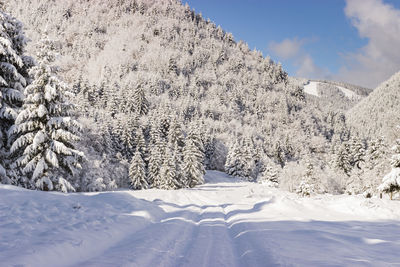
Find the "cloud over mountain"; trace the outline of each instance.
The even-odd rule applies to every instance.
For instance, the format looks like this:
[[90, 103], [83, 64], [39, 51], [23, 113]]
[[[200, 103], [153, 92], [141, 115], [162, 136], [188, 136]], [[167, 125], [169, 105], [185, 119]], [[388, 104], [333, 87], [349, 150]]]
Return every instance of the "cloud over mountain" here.
[[329, 75], [329, 71], [320, 67], [316, 65], [311, 55], [304, 49], [304, 45], [313, 40], [305, 39], [298, 39], [296, 36], [295, 38], [289, 39], [290, 38], [285, 39], [281, 42], [271, 42], [268, 47], [271, 52], [281, 60], [285, 60], [291, 61], [294, 67], [296, 67], [296, 71], [295, 75], [299, 77], [304, 77], [318, 79], [325, 79]]
[[368, 43], [356, 52], [344, 54], [345, 64], [340, 70], [338, 74], [338, 78], [358, 84], [371, 87], [375, 87], [381, 82], [387, 79], [400, 69], [400, 55], [397, 50], [400, 46], [400, 10], [391, 5], [385, 3], [381, 0], [346, 0], [345, 14], [350, 19], [353, 26], [358, 30], [360, 37], [368, 39]]

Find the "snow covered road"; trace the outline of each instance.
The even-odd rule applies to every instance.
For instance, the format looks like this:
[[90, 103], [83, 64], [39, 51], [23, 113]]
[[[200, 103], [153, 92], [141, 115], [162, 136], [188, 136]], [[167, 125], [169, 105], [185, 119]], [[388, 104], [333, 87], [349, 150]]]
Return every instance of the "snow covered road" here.
[[318, 196], [311, 198], [301, 198], [293, 194], [252, 183], [239, 182], [214, 171], [208, 171], [206, 179], [209, 183], [195, 188], [175, 191], [150, 190], [76, 194], [67, 194], [29, 191], [10, 186], [0, 185], [0, 266], [283, 266], [345, 266], [387, 266], [400, 265], [400, 202], [349, 196]]

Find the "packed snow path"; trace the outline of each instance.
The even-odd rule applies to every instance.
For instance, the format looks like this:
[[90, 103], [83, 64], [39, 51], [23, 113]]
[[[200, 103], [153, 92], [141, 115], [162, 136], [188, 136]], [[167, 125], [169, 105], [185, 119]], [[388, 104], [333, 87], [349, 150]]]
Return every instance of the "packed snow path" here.
[[301, 198], [295, 195], [261, 185], [234, 180], [221, 173], [209, 171], [206, 177], [207, 183], [196, 188], [174, 191], [150, 190], [76, 194], [67, 194], [29, 191], [10, 186], [0, 185], [0, 266], [276, 266], [341, 266], [345, 265], [360, 266], [379, 266], [400, 265], [400, 202], [347, 196], [318, 196], [310, 198]]

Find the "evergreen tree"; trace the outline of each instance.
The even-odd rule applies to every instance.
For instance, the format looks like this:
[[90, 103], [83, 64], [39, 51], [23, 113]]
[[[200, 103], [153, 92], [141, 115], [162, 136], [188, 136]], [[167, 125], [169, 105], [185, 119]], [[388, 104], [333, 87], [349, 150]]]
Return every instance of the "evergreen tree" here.
[[79, 140], [80, 126], [77, 121], [72, 118], [72, 112], [73, 108], [72, 104], [68, 103], [64, 95], [67, 90], [67, 85], [59, 80], [53, 73], [52, 69], [49, 65], [54, 58], [54, 54], [51, 52], [52, 44], [51, 40], [46, 39], [41, 42], [38, 58], [39, 64], [32, 69], [33, 82], [25, 89], [25, 96], [23, 108], [16, 119], [15, 124], [10, 130], [10, 133], [15, 139], [10, 150], [17, 158], [13, 166], [21, 168], [22, 172], [28, 176], [31, 184], [25, 186], [46, 190], [73, 190], [73, 187], [67, 183], [73, 182], [72, 178], [76, 168], [80, 168], [80, 162], [84, 156], [83, 153], [75, 149], [73, 143]]
[[131, 183], [131, 187], [135, 190], [146, 189], [148, 188], [148, 184], [146, 179], [146, 175], [144, 163], [140, 152], [138, 151], [137, 151], [132, 159], [129, 170], [129, 176]]
[[226, 173], [232, 176], [241, 177], [241, 178], [245, 177], [246, 173], [245, 174], [246, 164], [245, 159], [244, 159], [239, 142], [235, 142], [235, 143], [230, 149], [228, 153], [226, 162], [225, 167], [225, 169]]
[[133, 98], [135, 103], [136, 103], [136, 112], [141, 115], [144, 115], [148, 113], [149, 109], [149, 104], [146, 98], [144, 90], [143, 84], [139, 84], [135, 89]]
[[[156, 113], [160, 116], [159, 127], [159, 129], [161, 138], [163, 138], [168, 139], [169, 131], [171, 124], [171, 119], [169, 115], [165, 115], [166, 109], [165, 111], [163, 107], [162, 106], [159, 112]], [[159, 113], [160, 112], [161, 112], [161, 114]]]
[[149, 162], [148, 161], [148, 152], [147, 145], [143, 132], [143, 128], [141, 127], [139, 127], [136, 132], [136, 138], [135, 142], [136, 146], [136, 151], [139, 151], [145, 163]]
[[262, 151], [262, 147], [259, 145], [257, 145], [254, 150], [254, 157], [253, 155], [254, 165], [253, 174], [255, 179], [257, 180], [260, 175], [264, 170], [265, 166], [263, 161], [262, 158], [263, 157], [261, 151]]
[[346, 182], [346, 193], [350, 195], [356, 195], [364, 192], [367, 188], [362, 177], [364, 173], [364, 169], [357, 168], [353, 168], [352, 170], [349, 178]]
[[354, 136], [351, 140], [350, 145], [351, 161], [351, 165], [358, 168], [359, 169], [361, 169], [361, 165], [365, 162], [365, 150], [364, 145], [360, 139], [355, 137]]
[[[204, 165], [205, 157], [205, 149], [200, 131], [200, 130], [196, 125], [192, 125], [186, 138], [186, 139], [190, 139], [197, 148], [199, 155], [198, 154], [200, 162]], [[203, 167], [204, 173], [202, 174], [205, 174], [205, 170]]]
[[264, 171], [262, 173], [258, 180], [259, 183], [268, 185], [269, 186], [274, 187], [278, 187], [279, 186], [278, 177], [278, 173], [276, 169], [277, 168], [271, 165], [273, 164], [266, 166]]
[[350, 147], [348, 143], [344, 141], [335, 154], [335, 156], [333, 160], [333, 164], [335, 168], [342, 171], [348, 176], [349, 176], [352, 169], [350, 155]]
[[150, 125], [151, 125], [149, 137], [149, 153], [148, 174], [148, 178], [149, 184], [153, 187], [160, 187], [160, 182], [162, 181], [162, 177], [160, 175], [160, 169], [163, 163], [163, 159], [165, 158], [167, 144], [163, 134], [161, 130], [160, 122], [157, 117], [157, 119], [152, 119]]
[[183, 148], [184, 144], [184, 139], [183, 132], [181, 127], [181, 123], [178, 122], [177, 118], [175, 118], [172, 122], [169, 128], [168, 137], [168, 143], [172, 146], [173, 146], [177, 145], [180, 150]]
[[242, 152], [244, 162], [243, 177], [247, 179], [249, 181], [253, 181], [255, 177], [254, 178], [255, 160], [255, 155], [256, 153], [254, 148], [254, 144], [251, 138], [250, 137], [246, 137], [243, 141], [243, 146], [242, 144], [243, 150], [243, 154]]
[[[10, 141], [7, 134], [11, 126], [13, 125], [18, 113], [18, 109], [22, 106], [23, 98], [23, 91], [29, 81], [28, 76], [28, 70], [33, 64], [33, 59], [24, 55], [26, 42], [22, 28], [22, 24], [15, 18], [4, 12], [2, 7], [0, 7], [0, 182], [11, 182], [7, 176], [6, 170], [8, 167], [7, 157], [8, 157]], [[17, 177], [11, 177], [13, 180]]]
[[276, 161], [280, 164], [281, 167], [284, 167], [285, 165], [285, 161], [284, 152], [279, 141], [275, 145], [274, 157]]
[[185, 176], [187, 180], [187, 184], [189, 187], [193, 187], [196, 185], [205, 183], [203, 178], [204, 172], [204, 167], [201, 161], [202, 157], [201, 151], [199, 149], [195, 144], [192, 139], [188, 138], [186, 141], [186, 144], [184, 148], [184, 166], [183, 168]]
[[392, 169], [390, 173], [389, 173], [383, 178], [382, 183], [378, 188], [378, 190], [382, 192], [389, 193], [390, 195], [390, 199], [392, 199], [393, 193], [394, 192], [400, 191], [400, 139], [397, 139], [396, 142], [395, 146], [392, 148], [395, 154], [392, 156], [391, 163]]
[[172, 150], [171, 148], [172, 156], [172, 160], [175, 172], [175, 184], [177, 188], [181, 188], [186, 187], [188, 186], [188, 182], [184, 172], [183, 169], [183, 156], [181, 152], [181, 150], [178, 146], [176, 142], [175, 145]]
[[230, 170], [234, 167], [233, 163], [234, 157], [234, 151], [237, 150], [237, 140], [235, 143], [230, 145], [226, 158], [225, 165], [224, 167], [225, 173], [229, 174], [233, 171]]
[[155, 180], [154, 184], [156, 188], [169, 190], [172, 189], [177, 189], [176, 175], [175, 164], [173, 161], [173, 157], [172, 152], [170, 148], [168, 148], [164, 156], [164, 160], [162, 165], [160, 169], [160, 175]]
[[316, 182], [314, 178], [314, 166], [310, 160], [306, 160], [306, 169], [304, 174], [297, 189], [297, 193], [304, 197], [305, 196], [309, 196], [316, 191]]
[[124, 123], [120, 118], [116, 119], [111, 119], [111, 121], [109, 116], [107, 115], [106, 119], [110, 121], [106, 122], [107, 125], [108, 123], [109, 134], [111, 138], [111, 143], [110, 148], [113, 152], [118, 153], [120, 153], [124, 151], [124, 145], [122, 140], [123, 132], [123, 125]]
[[161, 148], [156, 145], [152, 147], [151, 147], [150, 151], [151, 151], [149, 159], [148, 170], [148, 181], [150, 186], [153, 187], [156, 180], [160, 175], [160, 168], [163, 162], [161, 152]]
[[379, 163], [382, 158], [385, 158], [386, 154], [386, 150], [387, 148], [384, 137], [383, 136], [371, 141], [368, 147], [367, 153], [366, 154], [368, 167], [373, 170], [375, 166]]
[[302, 196], [304, 197], [307, 196], [311, 196], [311, 195], [314, 191], [313, 185], [308, 183], [304, 180], [301, 180], [299, 187], [298, 187], [296, 192]]
[[124, 147], [124, 155], [126, 158], [130, 158], [133, 156], [135, 147], [135, 132], [137, 131], [138, 119], [138, 118], [134, 116], [135, 117], [128, 117], [127, 122], [124, 126], [122, 134], [122, 139], [121, 137]]
[[216, 140], [215, 136], [209, 135], [208, 135], [204, 143], [204, 163], [207, 169], [213, 169], [213, 165], [214, 163], [213, 158], [215, 154], [216, 146]]
[[117, 114], [119, 111], [118, 107], [120, 104], [122, 100], [120, 96], [118, 94], [119, 89], [119, 85], [115, 83], [114, 82], [113, 86], [107, 86], [106, 89], [107, 91], [105, 92], [107, 101], [106, 104], [107, 105], [106, 110], [108, 111], [112, 118], [115, 118]]

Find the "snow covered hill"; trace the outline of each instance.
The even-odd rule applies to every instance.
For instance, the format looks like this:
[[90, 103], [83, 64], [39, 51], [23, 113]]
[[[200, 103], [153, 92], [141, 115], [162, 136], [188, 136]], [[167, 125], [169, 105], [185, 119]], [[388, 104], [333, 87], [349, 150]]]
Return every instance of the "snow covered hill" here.
[[0, 266], [267, 266], [278, 265], [315, 266], [328, 265], [332, 266], [359, 265], [385, 266], [399, 264], [400, 238], [400, 202], [351, 196], [318, 196], [310, 198], [301, 198], [296, 195], [256, 184], [238, 181], [218, 172], [209, 171], [206, 176], [207, 183], [196, 188], [173, 191], [152, 190], [69, 194], [30, 191], [7, 185], [0, 185]]
[[370, 90], [368, 89], [355, 86], [347, 84], [334, 82], [330, 81], [319, 81], [309, 80], [304, 86], [304, 91], [305, 93], [319, 97], [327, 93], [327, 88], [328, 86], [331, 90], [334, 89], [340, 94], [351, 100], [359, 100], [363, 98], [369, 94]]
[[355, 107], [348, 111], [347, 115], [349, 124], [363, 137], [370, 138], [377, 138], [381, 136], [385, 137], [388, 144], [392, 144], [398, 137], [399, 139], [397, 126], [400, 122], [399, 108], [400, 102], [400, 72], [398, 72], [389, 79], [381, 84], [366, 98], [355, 106]]
[[304, 92], [310, 96], [317, 97], [319, 102], [324, 106], [333, 107], [334, 110], [347, 110], [354, 106], [360, 101], [366, 97], [372, 90], [349, 84], [332, 81], [312, 80], [297, 79], [303, 82], [304, 86]]

